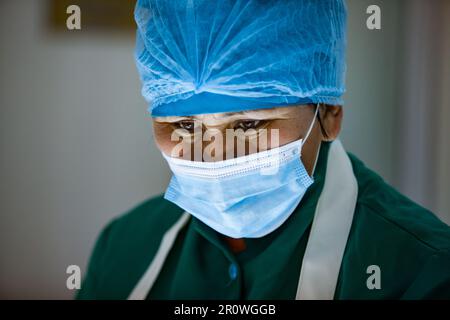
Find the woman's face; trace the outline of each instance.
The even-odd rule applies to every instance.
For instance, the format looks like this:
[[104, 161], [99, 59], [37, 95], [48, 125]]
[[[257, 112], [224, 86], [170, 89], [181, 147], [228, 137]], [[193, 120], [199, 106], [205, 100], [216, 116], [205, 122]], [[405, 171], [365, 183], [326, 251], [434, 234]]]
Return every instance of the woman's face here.
[[[315, 105], [302, 105], [300, 106], [253, 110], [243, 112], [208, 114], [185, 117], [153, 117], [153, 126], [156, 143], [159, 149], [168, 156], [179, 157], [190, 160], [203, 161], [218, 161], [253, 153], [281, 146], [299, 139], [304, 138], [314, 118]], [[316, 120], [309, 136], [302, 149], [302, 160], [307, 170], [311, 174], [320, 142], [324, 138], [319, 124]], [[330, 121], [322, 118], [328, 114], [326, 105], [320, 109], [321, 122], [330, 139], [335, 138], [329, 134], [336, 130], [326, 130], [325, 126], [330, 126]], [[340, 106], [339, 111], [339, 128], [342, 114]]]

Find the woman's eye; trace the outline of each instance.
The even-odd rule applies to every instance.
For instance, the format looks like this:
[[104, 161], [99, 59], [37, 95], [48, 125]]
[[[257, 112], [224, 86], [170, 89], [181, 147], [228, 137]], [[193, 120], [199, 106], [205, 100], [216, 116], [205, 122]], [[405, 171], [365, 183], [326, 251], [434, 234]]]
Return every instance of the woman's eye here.
[[176, 123], [176, 124], [178, 128], [186, 130], [190, 132], [194, 132], [195, 126], [195, 122], [193, 121], [189, 121], [185, 120], [187, 121], [180, 121]]
[[262, 124], [262, 121], [260, 120], [243, 120], [236, 123], [234, 129], [241, 129], [245, 131], [251, 129], [255, 129]]

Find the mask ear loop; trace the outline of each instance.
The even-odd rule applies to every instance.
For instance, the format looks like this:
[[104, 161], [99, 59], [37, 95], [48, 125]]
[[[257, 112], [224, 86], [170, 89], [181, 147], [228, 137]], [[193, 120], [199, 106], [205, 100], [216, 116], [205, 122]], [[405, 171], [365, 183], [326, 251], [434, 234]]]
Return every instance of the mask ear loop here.
[[303, 148], [303, 146], [310, 134], [314, 126], [317, 116], [319, 108], [319, 103], [317, 103], [315, 113], [314, 112], [314, 117], [312, 123], [311, 123], [309, 128], [301, 144]]
[[[313, 121], [312, 122], [309, 128], [305, 137], [302, 141], [302, 148], [303, 146], [303, 145], [309, 136], [315, 123], [316, 118], [317, 118], [319, 107], [319, 105], [321, 104], [317, 103]], [[318, 159], [321, 147], [321, 143], [320, 142], [313, 168], [311, 174], [312, 178], [314, 175], [314, 174]]]

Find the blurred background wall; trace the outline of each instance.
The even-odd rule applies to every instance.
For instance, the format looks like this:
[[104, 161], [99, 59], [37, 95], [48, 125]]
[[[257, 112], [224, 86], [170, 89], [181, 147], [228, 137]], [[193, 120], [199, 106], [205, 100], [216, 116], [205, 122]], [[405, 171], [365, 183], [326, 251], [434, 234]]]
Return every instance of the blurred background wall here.
[[[2, 0], [0, 4], [0, 232], [0, 298], [71, 298], [75, 292], [66, 289], [67, 265], [78, 264], [83, 272], [98, 233], [107, 222], [151, 196], [163, 192], [171, 175], [153, 142], [150, 119], [140, 92], [140, 86], [133, 59], [134, 36], [132, 32], [100, 31], [55, 32], [48, 28], [49, 1], [17, 0]], [[428, 1], [424, 0], [349, 0], [349, 34], [347, 88], [344, 126], [342, 137], [344, 145], [395, 186], [418, 202], [434, 211], [446, 222], [450, 223], [450, 149], [449, 145], [450, 129], [449, 65], [450, 47], [450, 2], [443, 0]], [[382, 12], [382, 30], [368, 30], [366, 26], [366, 8], [372, 4], [380, 5]], [[440, 24], [435, 23], [436, 14], [445, 20]]]

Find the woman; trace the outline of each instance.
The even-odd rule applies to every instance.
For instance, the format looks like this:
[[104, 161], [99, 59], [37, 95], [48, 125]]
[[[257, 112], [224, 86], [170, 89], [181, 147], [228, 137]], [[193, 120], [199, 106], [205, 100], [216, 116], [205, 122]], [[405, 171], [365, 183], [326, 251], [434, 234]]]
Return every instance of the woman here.
[[109, 224], [102, 232], [92, 255], [87, 275], [78, 296], [82, 299], [408, 299], [450, 298], [450, 228], [428, 211], [398, 193], [354, 156], [346, 153], [338, 139], [343, 116], [341, 97], [344, 91], [346, 6], [341, 0], [290, 0], [282, 1], [242, 0], [209, 1], [201, 0], [142, 0], [137, 3], [135, 15], [138, 26], [136, 60], [143, 85], [142, 91], [150, 106], [156, 142], [174, 175], [164, 195], [149, 200]]

